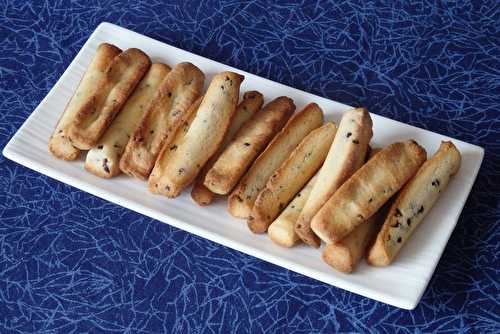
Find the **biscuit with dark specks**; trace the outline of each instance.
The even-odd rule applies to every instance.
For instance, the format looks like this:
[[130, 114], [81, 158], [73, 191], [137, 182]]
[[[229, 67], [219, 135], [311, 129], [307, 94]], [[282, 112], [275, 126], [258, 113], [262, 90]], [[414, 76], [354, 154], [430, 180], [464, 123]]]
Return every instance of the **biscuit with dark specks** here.
[[283, 96], [275, 99], [266, 105], [252, 117], [251, 121], [238, 131], [234, 139], [222, 153], [213, 166], [206, 175], [204, 184], [208, 189], [217, 194], [224, 195], [229, 193], [237, 183], [257, 156], [264, 150], [266, 146], [283, 126], [293, 113], [295, 109], [293, 101], [289, 98]]
[[120, 174], [119, 161], [132, 134], [135, 130], [157, 91], [162, 81], [170, 70], [169, 66], [159, 63], [154, 63], [125, 104], [123, 108], [94, 148], [87, 153], [85, 164], [85, 169], [99, 177], [110, 178]]
[[185, 120], [187, 110], [202, 93], [205, 77], [200, 69], [191, 63], [185, 62], [176, 65], [167, 75], [161, 84], [154, 98], [128, 143], [120, 161], [120, 169], [125, 173], [133, 176], [141, 180], [147, 180], [162, 148], [171, 143], [177, 130]]
[[221, 144], [235, 112], [239, 97], [240, 86], [245, 76], [232, 72], [223, 72], [218, 74], [213, 78], [192, 122], [183, 138], [179, 141], [175, 150], [171, 150], [165, 147], [162, 152], [169, 152], [160, 154], [149, 179], [149, 189], [154, 192], [170, 198], [177, 197], [183, 189], [191, 183], [209, 159], [218, 149]]
[[336, 127], [333, 123], [327, 123], [320, 127], [310, 132], [300, 143], [288, 158], [283, 163], [269, 179], [265, 187], [258, 195], [252, 210], [251, 216], [248, 221], [248, 226], [251, 231], [255, 233], [265, 233], [272, 222], [300, 190], [312, 177], [323, 164], [335, 135]]
[[342, 185], [315, 215], [311, 223], [312, 230], [326, 243], [335, 243], [349, 234], [356, 227], [377, 212], [417, 171], [426, 159], [426, 151], [412, 139], [407, 141], [394, 143], [381, 150]]
[[372, 120], [367, 110], [362, 108], [348, 110], [344, 113], [340, 122], [338, 130], [325, 161], [318, 174], [318, 181], [313, 188], [309, 197], [296, 223], [296, 232], [306, 244], [316, 248], [320, 247], [320, 240], [313, 232], [310, 225], [312, 219], [316, 213], [320, 210], [323, 205], [344, 182], [358, 169], [364, 164], [369, 143], [373, 135], [372, 128]]
[[458, 172], [461, 164], [461, 154], [452, 142], [442, 142], [438, 150], [431, 159], [425, 162], [414, 177], [408, 183], [402, 190], [391, 207], [383, 226], [381, 230], [378, 234], [375, 242], [368, 255], [368, 263], [375, 266], [386, 266], [390, 264], [437, 201], [440, 195], [446, 188], [449, 183], [451, 177]]
[[49, 141], [49, 151], [57, 158], [65, 160], [74, 160], [78, 158], [80, 150], [73, 145], [69, 136], [69, 129], [74, 120], [77, 113], [82, 107], [96, 92], [98, 87], [97, 83], [103, 80], [106, 72], [114, 58], [122, 51], [115, 46], [107, 43], [101, 43], [97, 49], [96, 53], [79, 84], [74, 94], [71, 98], [58, 122], [54, 131]]
[[216, 194], [209, 190], [203, 183], [207, 174], [224, 150], [229, 144], [241, 127], [245, 125], [258, 110], [262, 107], [263, 101], [263, 95], [256, 91], [248, 91], [243, 96], [243, 100], [238, 105], [234, 116], [230, 126], [218, 151], [213, 155], [200, 172], [196, 179], [191, 192], [191, 197], [198, 205], [203, 206], [209, 205], [214, 199]]
[[135, 48], [131, 48], [124, 51], [114, 58], [101, 81], [96, 82], [96, 91], [77, 112], [74, 121], [70, 127], [69, 131], [69, 135], [74, 146], [80, 149], [88, 150], [95, 146], [101, 137], [109, 126], [150, 66], [151, 62], [148, 56], [140, 50]]
[[228, 211], [233, 217], [249, 219], [256, 198], [259, 193], [265, 186], [269, 178], [289, 156], [306, 135], [307, 135], [313, 130], [321, 126], [323, 122], [323, 113], [320, 107], [316, 103], [311, 103], [301, 111], [291, 117], [287, 123], [281, 130], [272, 140], [266, 148], [258, 157], [246, 173], [241, 179], [229, 197], [228, 204]]

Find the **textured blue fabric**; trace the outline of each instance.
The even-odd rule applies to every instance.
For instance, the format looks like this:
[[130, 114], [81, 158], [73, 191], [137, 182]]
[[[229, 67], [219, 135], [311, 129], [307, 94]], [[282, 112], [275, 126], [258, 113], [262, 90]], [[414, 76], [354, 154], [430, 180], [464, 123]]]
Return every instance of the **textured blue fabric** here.
[[0, 147], [4, 146], [58, 79], [99, 22], [108, 21], [187, 50], [285, 84], [352, 105], [366, 106], [372, 112], [486, 147], [486, 155], [479, 176], [460, 219], [420, 305], [413, 311], [405, 311], [340, 290], [189, 234], [94, 197], [0, 157], [0, 333], [80, 333], [235, 332], [272, 333], [353, 332], [414, 333], [418, 332], [483, 333], [500, 332], [500, 171], [500, 5], [498, 1], [406, 1], [381, 3], [369, 1], [313, 2], [272, 4], [265, 1], [149, 1], [26, 1], [0, 0]]

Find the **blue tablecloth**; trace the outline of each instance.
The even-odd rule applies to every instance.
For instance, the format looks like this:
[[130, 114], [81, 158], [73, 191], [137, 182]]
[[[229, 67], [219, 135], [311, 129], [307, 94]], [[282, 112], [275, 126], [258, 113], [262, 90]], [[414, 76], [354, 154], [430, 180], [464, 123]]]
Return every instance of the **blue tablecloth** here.
[[160, 332], [251, 332], [255, 333], [366, 332], [500, 332], [500, 222], [500, 6], [498, 1], [453, 2], [405, 1], [375, 4], [371, 1], [323, 2], [313, 1], [299, 5], [287, 0], [275, 5], [264, 1], [148, 1], [25, 1], [0, 0], [0, 147], [4, 146], [61, 75], [99, 22], [109, 21], [173, 45], [299, 89], [356, 106], [365, 106], [372, 112], [482, 146], [487, 150], [479, 176], [459, 221], [420, 305], [413, 311], [405, 311], [329, 286], [168, 226], [72, 188], [0, 157], [0, 332], [72, 333], [85, 332], [155, 333]]

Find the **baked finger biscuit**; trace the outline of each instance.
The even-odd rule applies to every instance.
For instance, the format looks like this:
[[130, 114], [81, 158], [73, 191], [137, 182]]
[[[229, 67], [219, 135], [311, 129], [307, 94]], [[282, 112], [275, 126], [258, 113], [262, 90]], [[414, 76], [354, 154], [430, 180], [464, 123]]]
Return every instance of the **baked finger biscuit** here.
[[90, 172], [100, 177], [106, 178], [110, 178], [117, 175], [121, 172], [119, 166], [119, 160], [133, 132], [138, 125], [145, 111], [148, 107], [160, 85], [162, 81], [171, 69], [167, 65], [159, 63], [154, 63], [150, 68], [125, 104], [123, 108], [106, 131], [95, 147], [88, 152], [85, 163], [85, 169]]
[[277, 98], [270, 102], [254, 115], [254, 116], [236, 135], [234, 139], [222, 153], [205, 177], [204, 185], [214, 193], [222, 195], [228, 194], [232, 190], [249, 166], [282, 127], [294, 112], [295, 106], [293, 102], [290, 98], [282, 96]]
[[326, 124], [312, 131], [306, 136], [292, 153], [275, 172], [268, 181], [265, 188], [258, 195], [248, 222], [248, 226], [251, 231], [255, 233], [263, 233], [267, 231], [268, 227], [295, 195], [304, 186], [323, 164], [333, 140], [336, 132], [336, 126], [332, 123], [326, 123]]
[[240, 86], [244, 78], [242, 75], [232, 72], [223, 72], [216, 75], [212, 80], [205, 95], [187, 132], [175, 149], [165, 147], [159, 156], [149, 180], [150, 191], [172, 198], [178, 196], [183, 189], [193, 181], [203, 166], [218, 149], [228, 128], [237, 106]]
[[70, 127], [69, 131], [69, 135], [74, 146], [80, 149], [89, 149], [95, 146], [100, 138], [109, 126], [143, 76], [150, 66], [151, 62], [148, 56], [139, 49], [132, 48], [124, 51], [114, 58], [106, 72], [103, 79], [96, 83], [97, 90], [76, 113], [74, 121]]
[[364, 165], [339, 188], [314, 217], [311, 223], [312, 230], [326, 243], [334, 243], [345, 237], [357, 226], [362, 223], [376, 212], [411, 178], [426, 159], [426, 151], [413, 140], [399, 142], [389, 145], [377, 154]]
[[215, 196], [216, 195], [204, 185], [205, 176], [217, 160], [222, 152], [227, 147], [238, 131], [262, 106], [263, 102], [263, 95], [256, 91], [248, 91], [243, 95], [243, 99], [238, 105], [233, 119], [221, 145], [217, 152], [213, 155], [200, 172], [196, 179], [191, 192], [192, 199], [198, 204], [202, 206], [212, 203]]
[[369, 142], [373, 136], [372, 127], [372, 120], [367, 110], [362, 108], [345, 111], [339, 124], [338, 130], [326, 159], [318, 174], [318, 181], [312, 191], [296, 223], [296, 232], [305, 243], [318, 249], [320, 245], [320, 240], [313, 232], [310, 225], [312, 219], [322, 206], [345, 181], [358, 169], [364, 164]]
[[391, 207], [387, 217], [381, 230], [378, 234], [375, 242], [368, 255], [368, 263], [375, 266], [386, 266], [390, 264], [398, 254], [400, 250], [436, 202], [441, 192], [445, 190], [452, 176], [458, 172], [461, 162], [461, 156], [459, 152], [452, 142], [442, 142], [439, 149], [430, 160], [424, 163], [417, 173], [403, 189], [400, 193]]
[[322, 257], [323, 261], [340, 272], [351, 273], [365, 254], [365, 252], [370, 243], [379, 231], [387, 212], [383, 207], [364, 222], [358, 226], [348, 235], [337, 243], [327, 244], [322, 253]]
[[173, 140], [169, 144], [164, 146], [161, 151], [158, 157], [156, 164], [151, 173], [148, 181], [149, 191], [154, 194], [160, 194], [162, 193], [158, 185], [153, 183], [160, 179], [162, 170], [163, 166], [167, 164], [172, 155], [178, 148], [184, 140], [192, 123], [196, 116], [204, 96], [200, 96], [188, 109], [185, 114], [184, 120], [173, 135]]
[[74, 94], [71, 98], [58, 122], [54, 131], [49, 141], [49, 150], [56, 158], [67, 160], [73, 160], [77, 159], [80, 153], [80, 149], [76, 148], [72, 143], [69, 137], [69, 127], [73, 122], [77, 113], [88, 100], [96, 93], [97, 89], [96, 83], [102, 81], [105, 76], [106, 71], [113, 60], [117, 55], [121, 53], [120, 49], [113, 45], [105, 43], [101, 43], [98, 47], [95, 55], [79, 84]]
[[141, 180], [147, 180], [161, 149], [172, 141], [175, 133], [184, 120], [186, 112], [193, 103], [202, 93], [205, 77], [202, 71], [191, 63], [186, 62], [178, 64], [170, 71], [162, 82], [156, 94], [127, 145], [120, 161], [120, 170]]
[[268, 179], [303, 139], [308, 134], [313, 130], [321, 126], [323, 122], [323, 113], [320, 107], [316, 103], [311, 103], [298, 113], [292, 116], [287, 123], [255, 161], [230, 195], [228, 203], [228, 212], [235, 217], [249, 219], [256, 198], [258, 194], [265, 186]]
[[[352, 272], [363, 256], [368, 247], [380, 229], [388, 210], [388, 205], [389, 201], [378, 211], [364, 222], [358, 226], [347, 236], [338, 242], [331, 244], [327, 244], [322, 253], [322, 259], [328, 264], [341, 272], [348, 273]], [[370, 158], [380, 151], [380, 149], [372, 149], [370, 152]]]
[[297, 193], [293, 199], [268, 228], [268, 236], [273, 242], [280, 246], [289, 248], [301, 242], [301, 239], [295, 231], [295, 223], [310, 193], [318, 176], [314, 176], [299, 193]]

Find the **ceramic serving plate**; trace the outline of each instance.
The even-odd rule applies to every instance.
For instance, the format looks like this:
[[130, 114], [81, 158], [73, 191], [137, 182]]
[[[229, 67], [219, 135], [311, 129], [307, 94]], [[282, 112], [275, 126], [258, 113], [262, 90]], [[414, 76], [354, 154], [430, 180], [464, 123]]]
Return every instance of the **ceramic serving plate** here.
[[329, 284], [400, 308], [413, 309], [418, 303], [432, 275], [458, 219], [478, 172], [484, 153], [483, 148], [373, 114], [374, 132], [372, 146], [381, 147], [396, 141], [412, 138], [425, 147], [429, 156], [436, 151], [442, 140], [452, 140], [462, 153], [462, 167], [444, 193], [392, 265], [386, 268], [375, 268], [362, 263], [353, 274], [348, 275], [337, 272], [321, 261], [319, 250], [303, 246], [287, 249], [281, 248], [273, 244], [266, 235], [255, 235], [249, 232], [245, 221], [232, 218], [226, 211], [226, 201], [220, 201], [203, 209], [191, 200], [188, 189], [179, 198], [172, 200], [148, 193], [146, 184], [123, 175], [111, 180], [104, 180], [86, 172], [83, 167], [83, 159], [73, 162], [67, 162], [56, 159], [48, 153], [47, 144], [52, 131], [100, 43], [105, 42], [114, 44], [123, 49], [134, 47], [142, 49], [155, 61], [160, 61], [172, 65], [184, 61], [190, 61], [203, 70], [209, 82], [215, 73], [228, 70], [238, 72], [245, 76], [241, 91], [258, 90], [264, 93], [267, 101], [282, 95], [292, 97], [299, 110], [308, 103], [317, 102], [326, 113], [326, 119], [338, 122], [342, 114], [349, 106], [301, 91], [196, 55], [112, 24], [102, 23], [93, 33], [59, 80], [2, 151], [4, 156], [27, 167], [99, 197], [189, 232]]

